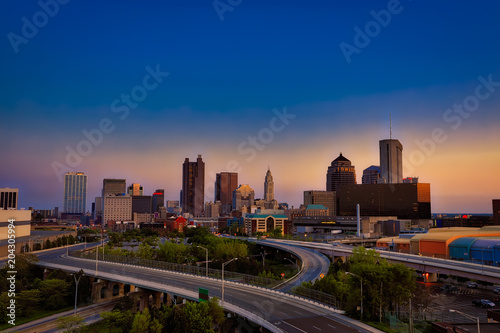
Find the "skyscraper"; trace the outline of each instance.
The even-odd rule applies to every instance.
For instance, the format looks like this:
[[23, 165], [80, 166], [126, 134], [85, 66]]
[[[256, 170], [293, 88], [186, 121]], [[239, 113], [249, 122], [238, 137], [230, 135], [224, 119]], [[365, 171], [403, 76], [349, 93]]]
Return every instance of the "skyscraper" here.
[[122, 196], [126, 194], [126, 180], [124, 179], [103, 179], [103, 183], [102, 196], [104, 197], [108, 195], [120, 195]]
[[336, 193], [332, 191], [326, 191], [310, 190], [308, 191], [304, 191], [304, 206], [315, 205], [322, 205], [329, 209], [329, 214], [334, 216], [336, 212], [335, 209]]
[[356, 184], [356, 180], [355, 167], [351, 165], [351, 161], [346, 158], [340, 153], [339, 157], [332, 161], [331, 166], [328, 167], [327, 175], [326, 188], [327, 191], [336, 191], [337, 187], [342, 184]]
[[164, 207], [165, 203], [164, 194], [165, 194], [165, 190], [163, 189], [158, 189], [153, 193], [152, 198], [152, 213], [158, 212], [160, 211], [160, 207]]
[[241, 184], [233, 193], [233, 206], [235, 210], [239, 210], [244, 206], [249, 209], [254, 203], [255, 197], [255, 193], [253, 189], [248, 185], [246, 184]]
[[266, 202], [270, 202], [275, 199], [274, 198], [274, 184], [272, 175], [270, 169], [268, 169], [268, 170], [265, 177], [264, 188], [264, 199]]
[[362, 184], [375, 184], [379, 183], [380, 175], [381, 171], [379, 166], [375, 166], [373, 165], [363, 170], [362, 180]]
[[402, 153], [403, 147], [399, 140], [393, 139], [387, 139], [379, 141], [380, 156], [380, 160], [381, 178], [379, 182], [382, 183], [394, 184], [395, 183], [402, 183], [403, 176], [402, 159]]
[[230, 214], [234, 207], [232, 206], [233, 192], [238, 186], [238, 174], [230, 172], [222, 172], [216, 174], [215, 189], [215, 201], [221, 201], [221, 211], [222, 215], [226, 215]]
[[9, 209], [13, 209], [17, 210], [18, 204], [18, 189], [10, 188], [0, 188], [0, 208], [4, 209], [5, 210]]
[[127, 194], [133, 196], [143, 196], [143, 188], [140, 184], [136, 183], [134, 183], [130, 185], [127, 190]]
[[181, 200], [182, 204], [183, 212], [189, 213], [195, 216], [203, 216], [204, 206], [204, 199], [205, 165], [200, 154], [195, 162], [190, 162], [188, 158], [185, 159], [183, 166], [183, 171], [182, 194]]
[[87, 176], [82, 172], [67, 172], [64, 177], [64, 204], [63, 208], [65, 213], [84, 214], [86, 213], [86, 205], [87, 183]]
[[493, 223], [496, 225], [500, 225], [500, 199], [494, 199], [492, 200], [493, 212]]

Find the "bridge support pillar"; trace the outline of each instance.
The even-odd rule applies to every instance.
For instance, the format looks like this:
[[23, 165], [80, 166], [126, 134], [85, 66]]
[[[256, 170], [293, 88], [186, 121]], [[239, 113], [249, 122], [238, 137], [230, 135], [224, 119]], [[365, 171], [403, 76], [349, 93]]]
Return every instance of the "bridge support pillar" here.
[[52, 271], [53, 270], [45, 268], [43, 272], [43, 280], [46, 280], [48, 276]]
[[437, 273], [428, 273], [428, 277], [426, 273], [427, 279], [426, 283], [427, 282], [433, 282], [433, 283], [438, 281], [438, 278]]
[[158, 309], [162, 308], [161, 307], [162, 302], [161, 298], [163, 293], [161, 292], [153, 291], [152, 294], [152, 306]]
[[172, 298], [170, 294], [166, 293], [164, 293], [163, 296], [163, 303], [167, 305], [167, 306], [171, 306], [172, 304]]

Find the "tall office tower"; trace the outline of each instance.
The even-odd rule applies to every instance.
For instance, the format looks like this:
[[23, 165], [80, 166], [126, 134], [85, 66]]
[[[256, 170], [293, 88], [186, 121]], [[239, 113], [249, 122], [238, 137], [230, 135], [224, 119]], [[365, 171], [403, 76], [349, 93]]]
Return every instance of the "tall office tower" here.
[[101, 223], [102, 219], [103, 207], [103, 198], [101, 197], [96, 197], [95, 200], [95, 210], [94, 221], [97, 225], [97, 223]]
[[500, 199], [494, 199], [492, 200], [493, 212], [493, 223], [496, 225], [500, 225]]
[[133, 195], [135, 196], [132, 196], [132, 205], [131, 207], [132, 211], [132, 215], [133, 213], [144, 214], [150, 214], [152, 213], [151, 208], [152, 210], [152, 196], [142, 196], [136, 195], [138, 196]]
[[65, 213], [84, 214], [86, 213], [86, 205], [87, 183], [87, 176], [82, 172], [67, 172], [64, 177], [64, 204], [63, 208]]
[[418, 177], [407, 177], [403, 179], [403, 183], [408, 183], [417, 184], [419, 179]]
[[328, 191], [310, 190], [308, 191], [304, 191], [304, 206], [313, 205], [322, 205], [329, 209], [329, 215], [336, 215], [335, 206], [336, 196], [334, 191]]
[[220, 201], [221, 205], [221, 215], [229, 215], [233, 209], [232, 202], [233, 195], [233, 191], [238, 187], [238, 174], [230, 172], [222, 172], [216, 174], [215, 189], [215, 202]]
[[104, 179], [103, 182], [102, 196], [104, 197], [108, 195], [120, 195], [122, 196], [126, 194], [126, 180], [124, 179]]
[[379, 141], [380, 157], [380, 161], [381, 177], [379, 182], [382, 183], [394, 184], [395, 183], [403, 183], [403, 178], [402, 155], [403, 147], [399, 140], [395, 139], [388, 139]]
[[132, 196], [124, 195], [108, 195], [104, 197], [103, 209], [103, 213], [102, 224], [108, 224], [109, 222], [124, 221], [130, 221], [132, 218]]
[[235, 210], [240, 210], [244, 206], [248, 208], [249, 208], [254, 204], [255, 196], [255, 192], [249, 185], [243, 184], [233, 191], [233, 206]]
[[127, 190], [127, 194], [133, 196], [143, 196], [143, 188], [140, 184], [136, 183], [134, 183], [130, 185]]
[[0, 209], [5, 209], [3, 210], [12, 209], [17, 210], [18, 204], [18, 189], [10, 188], [0, 188]]
[[270, 169], [268, 169], [268, 170], [265, 177], [264, 188], [264, 199], [266, 202], [270, 202], [275, 199], [274, 198], [274, 184], [272, 175]]
[[165, 191], [164, 189], [158, 189], [153, 193], [152, 198], [152, 213], [158, 212], [160, 211], [160, 207], [164, 207], [165, 205], [164, 195]]
[[183, 212], [191, 214], [195, 216], [203, 216], [204, 206], [205, 163], [204, 163], [200, 154], [195, 162], [190, 162], [188, 158], [186, 158], [183, 164], [182, 201]]
[[327, 191], [336, 191], [339, 185], [344, 184], [356, 184], [356, 180], [355, 167], [351, 165], [351, 161], [346, 158], [340, 153], [339, 157], [332, 161], [331, 166], [328, 167], [327, 175], [326, 188]]
[[380, 168], [379, 166], [375, 166], [373, 165], [363, 170], [362, 180], [362, 184], [375, 184], [379, 183], [380, 173], [381, 173]]

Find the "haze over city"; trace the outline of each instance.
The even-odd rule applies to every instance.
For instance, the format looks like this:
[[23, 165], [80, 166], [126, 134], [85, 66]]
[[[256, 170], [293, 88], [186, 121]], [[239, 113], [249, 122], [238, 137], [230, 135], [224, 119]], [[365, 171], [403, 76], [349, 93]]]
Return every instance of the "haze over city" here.
[[[98, 2], [69, 2], [22, 42], [8, 33], [23, 36], [23, 16], [31, 20], [40, 9], [36, 1], [4, 5], [0, 15], [4, 37], [0, 49], [4, 60], [0, 65], [2, 91], [0, 133], [1, 142], [0, 186], [19, 188], [19, 207], [45, 209], [62, 206], [63, 186], [59, 176], [67, 171], [84, 171], [88, 176], [88, 206], [101, 191], [103, 178], [127, 178], [127, 184], [141, 183], [149, 196], [158, 188], [164, 188], [166, 200], [179, 200], [183, 160], [201, 154], [206, 164], [206, 201], [212, 199], [215, 172], [238, 171], [240, 184], [250, 184], [262, 198], [264, 177], [269, 166], [273, 173], [276, 200], [298, 206], [305, 190], [324, 190], [328, 165], [341, 153], [355, 165], [358, 185], [364, 168], [379, 164], [379, 140], [389, 138], [389, 120], [392, 116], [392, 136], [402, 142], [404, 176], [418, 176], [421, 182], [431, 183], [432, 212], [491, 213], [491, 199], [499, 197], [500, 178], [496, 176], [500, 162], [500, 87], [498, 3], [484, 0], [480, 5], [470, 3], [401, 1], [395, 12], [363, 45], [356, 43], [356, 26], [365, 31], [366, 24], [377, 19], [372, 15], [388, 8], [388, 1], [358, 1], [335, 3], [324, 1], [243, 1], [231, 11], [218, 12], [210, 1], [167, 3], [156, 1], [135, 4], [111, 1], [104, 7]], [[88, 155], [68, 160], [68, 152], [80, 147]], [[358, 51], [346, 55], [344, 42]]]

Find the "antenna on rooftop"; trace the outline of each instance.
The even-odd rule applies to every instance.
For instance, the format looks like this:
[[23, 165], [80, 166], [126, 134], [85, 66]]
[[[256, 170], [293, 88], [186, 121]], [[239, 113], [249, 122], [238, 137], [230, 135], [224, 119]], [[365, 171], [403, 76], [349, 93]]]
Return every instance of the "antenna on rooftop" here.
[[390, 138], [392, 141], [392, 115], [390, 112]]

